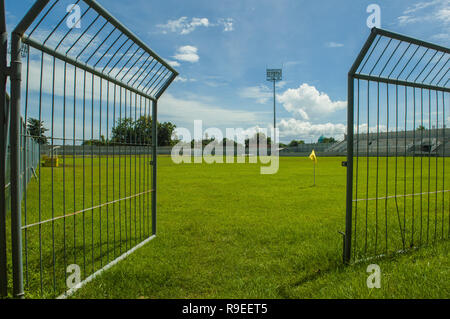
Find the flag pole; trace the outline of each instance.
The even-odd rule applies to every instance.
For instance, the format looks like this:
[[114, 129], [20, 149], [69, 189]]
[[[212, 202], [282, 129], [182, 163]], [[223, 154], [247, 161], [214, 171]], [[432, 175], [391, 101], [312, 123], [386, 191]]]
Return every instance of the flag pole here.
[[315, 170], [317, 159], [315, 154], [314, 149], [313, 149], [309, 157], [313, 162], [313, 178], [314, 182], [313, 186], [315, 186]]
[[314, 168], [314, 185], [312, 186], [315, 186], [315, 169], [316, 165], [315, 161], [313, 162]]

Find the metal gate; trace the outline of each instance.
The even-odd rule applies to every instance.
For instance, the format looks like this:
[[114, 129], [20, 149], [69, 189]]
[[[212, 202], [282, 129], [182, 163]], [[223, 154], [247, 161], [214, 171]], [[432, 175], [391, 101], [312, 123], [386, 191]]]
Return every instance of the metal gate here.
[[[10, 67], [7, 66], [7, 38], [4, 1], [1, 1], [1, 68], [3, 83], [2, 94], [7, 88], [7, 78], [10, 78], [11, 104], [1, 103], [0, 127], [7, 127], [10, 113], [10, 175], [11, 213], [2, 201], [0, 219], [0, 274], [1, 294], [6, 297], [10, 280], [8, 273], [12, 270], [13, 296], [42, 297], [65, 297], [156, 236], [157, 101], [178, 74], [175, 70], [95, 1], [37, 0], [12, 33]], [[39, 161], [34, 176], [28, 176], [28, 144], [38, 142]], [[2, 134], [0, 187], [5, 187], [6, 128]], [[30, 119], [39, 128], [31, 133], [20, 128], [21, 116], [26, 124]], [[11, 245], [5, 245], [10, 234]]]
[[450, 238], [450, 172], [446, 167], [450, 153], [450, 130], [446, 127], [450, 121], [449, 98], [449, 66], [450, 49], [383, 30], [374, 28], [348, 74], [348, 106], [346, 226], [344, 241], [344, 262], [350, 262], [376, 256], [390, 254], [431, 244], [438, 240]]

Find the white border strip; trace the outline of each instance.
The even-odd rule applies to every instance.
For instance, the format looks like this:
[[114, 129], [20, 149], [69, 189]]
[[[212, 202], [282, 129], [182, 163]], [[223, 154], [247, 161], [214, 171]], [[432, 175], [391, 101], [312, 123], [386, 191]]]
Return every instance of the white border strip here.
[[56, 298], [57, 299], [65, 299], [70, 296], [74, 294], [77, 290], [83, 287], [83, 286], [91, 281], [104, 272], [119, 262], [127, 257], [135, 251], [156, 237], [156, 235], [152, 235], [152, 236], [148, 238], [134, 247], [115, 259], [105, 266], [91, 275], [75, 286]]

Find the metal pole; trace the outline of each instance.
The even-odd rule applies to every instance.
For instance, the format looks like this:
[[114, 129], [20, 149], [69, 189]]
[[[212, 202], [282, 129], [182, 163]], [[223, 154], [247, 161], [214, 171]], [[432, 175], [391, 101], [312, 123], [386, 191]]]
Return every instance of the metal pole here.
[[13, 296], [16, 298], [23, 298], [24, 294], [23, 287], [22, 243], [21, 222], [21, 209], [20, 186], [20, 114], [21, 92], [21, 68], [22, 68], [20, 47], [21, 49], [21, 39], [20, 35], [12, 32], [11, 43], [11, 98], [10, 105], [11, 109], [10, 120], [11, 129], [10, 134], [11, 160], [11, 222], [12, 250], [13, 280]]
[[347, 170], [347, 182], [346, 205], [346, 220], [345, 224], [346, 226], [344, 238], [343, 257], [344, 263], [349, 263], [351, 258], [351, 243], [352, 221], [353, 193], [353, 141], [354, 119], [354, 77], [357, 70], [377, 35], [377, 29], [373, 28], [369, 37], [366, 41], [363, 47], [352, 66], [348, 74], [348, 97], [347, 120], [347, 160], [346, 164]]
[[314, 168], [314, 187], [315, 185], [315, 162], [313, 162]]
[[344, 253], [344, 262], [349, 264], [351, 256], [351, 243], [352, 221], [353, 193], [353, 142], [354, 118], [354, 81], [353, 76], [349, 73], [348, 80], [348, 98], [347, 121], [347, 182], [346, 205], [346, 221]]
[[157, 101], [153, 101], [152, 116], [152, 204], [151, 202], [152, 208], [152, 234], [156, 236], [157, 210], [157, 152], [157, 142], [158, 144], [157, 135], [158, 131], [157, 130]]
[[274, 79], [273, 84], [273, 95], [274, 103], [273, 101], [274, 106], [273, 104], [274, 112], [274, 142], [273, 140], [274, 144], [276, 140], [276, 101], [275, 86], [276, 88], [275, 82], [276, 82]]
[[13, 32], [14, 33], [18, 34], [19, 36], [23, 36], [23, 35], [28, 28], [42, 11], [45, 7], [50, 1], [51, 0], [37, 0], [22, 19], [17, 25]]
[[0, 30], [1, 34], [0, 45], [0, 63], [1, 73], [0, 78], [1, 82], [0, 87], [0, 169], [0, 249], [0, 297], [6, 297], [8, 288], [7, 277], [7, 261], [6, 238], [6, 166], [6, 140], [8, 124], [7, 114], [8, 114], [7, 108], [8, 106], [6, 99], [7, 66], [7, 42], [6, 21], [4, 0], [0, 0]]

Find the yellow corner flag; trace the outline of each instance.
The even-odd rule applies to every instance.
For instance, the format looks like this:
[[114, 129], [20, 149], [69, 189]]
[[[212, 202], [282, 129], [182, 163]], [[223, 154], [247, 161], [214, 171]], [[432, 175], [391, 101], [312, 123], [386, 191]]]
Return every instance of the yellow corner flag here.
[[313, 161], [315, 162], [313, 163], [317, 163], [317, 158], [315, 154], [315, 152], [313, 149], [311, 153], [309, 156], [309, 158]]

